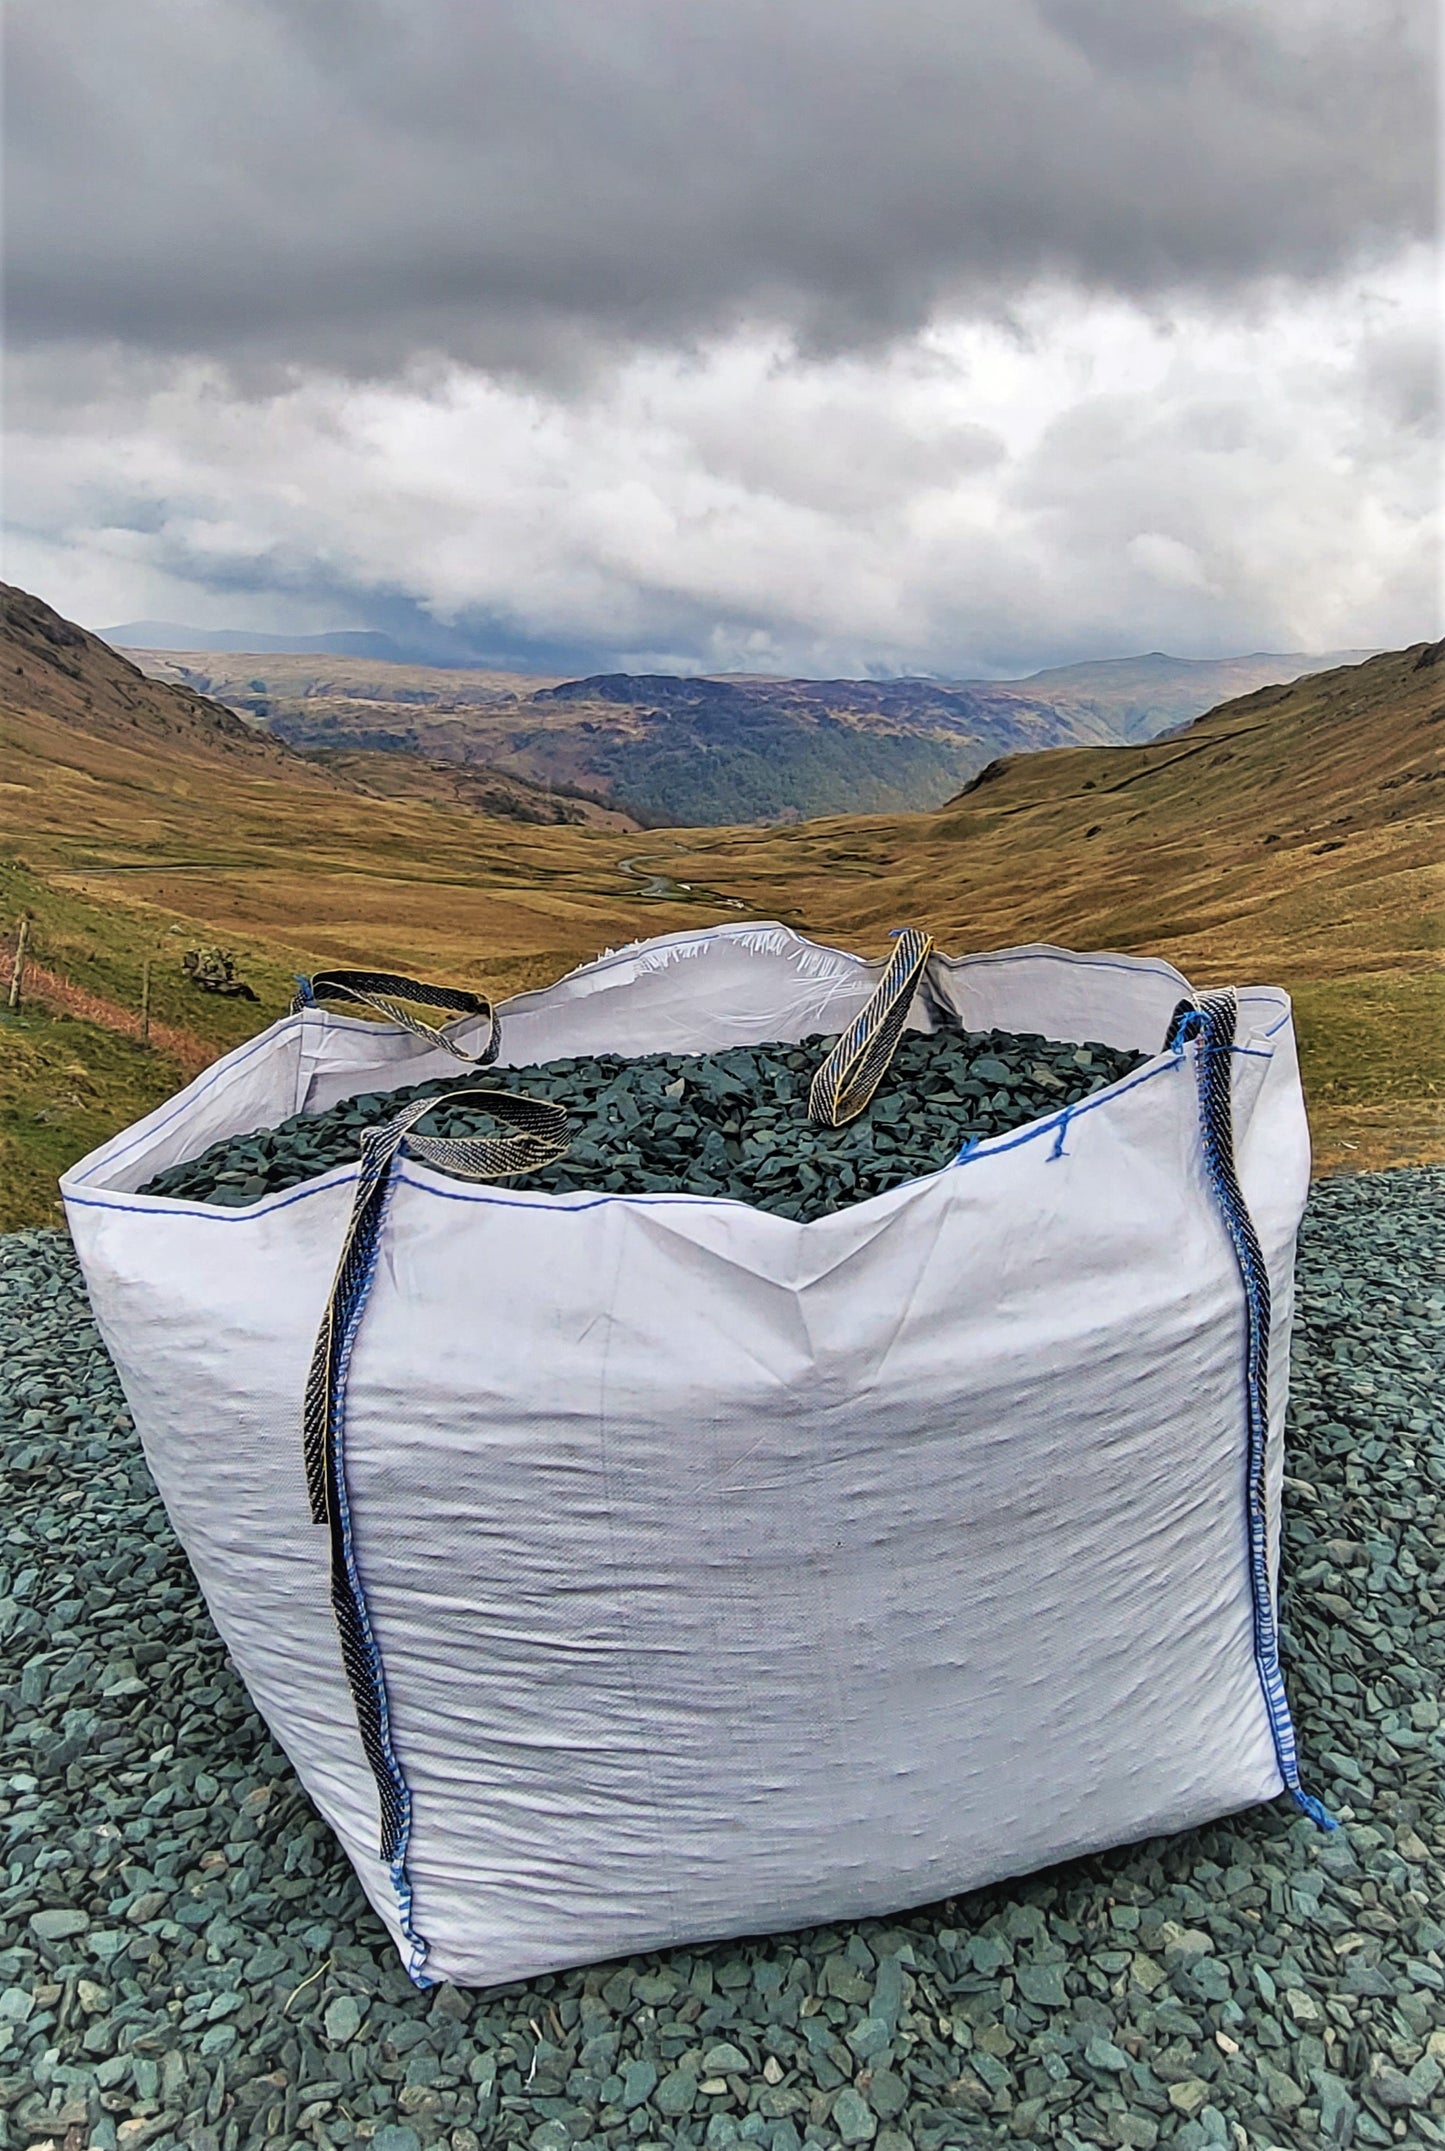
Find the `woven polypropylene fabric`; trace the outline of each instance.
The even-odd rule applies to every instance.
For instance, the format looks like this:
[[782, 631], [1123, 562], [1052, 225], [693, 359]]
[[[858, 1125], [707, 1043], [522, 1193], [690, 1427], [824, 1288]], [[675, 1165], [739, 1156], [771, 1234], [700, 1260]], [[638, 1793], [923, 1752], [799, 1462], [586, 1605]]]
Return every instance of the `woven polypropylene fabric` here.
[[[358, 1190], [359, 1168], [338, 1170], [241, 1211], [135, 1195], [154, 1171], [214, 1140], [347, 1095], [444, 1073], [441, 1051], [405, 1034], [307, 1011], [276, 1026], [65, 1177], [63, 1192], [90, 1293], [158, 1483], [233, 1658], [405, 1957], [434, 1977], [484, 1984], [671, 1944], [898, 1910], [1096, 1849], [1200, 1823], [1282, 1790], [1281, 1765], [1256, 1659], [1256, 1542], [1246, 1527], [1246, 1496], [1264, 1499], [1266, 1567], [1278, 1480], [1294, 1235], [1307, 1189], [1308, 1152], [1286, 996], [1245, 988], [1227, 1074], [1236, 1175], [1269, 1290], [1256, 1306], [1271, 1384], [1252, 1431], [1242, 1273], [1208, 1166], [1193, 1051], [1158, 1051], [1187, 982], [1168, 964], [1040, 949], [929, 963], [929, 997], [942, 1019], [1146, 1049], [1152, 1060], [1063, 1116], [985, 1142], [946, 1170], [805, 1226], [705, 1197], [561, 1195], [464, 1183], [397, 1154], [343, 1373], [346, 1521], [407, 1809], [400, 1877], [333, 1610], [333, 1542], [311, 1519], [297, 1417]], [[622, 950], [501, 1011], [516, 1064], [594, 1051], [647, 1052], [846, 1032], [876, 990], [880, 968], [751, 923]]]

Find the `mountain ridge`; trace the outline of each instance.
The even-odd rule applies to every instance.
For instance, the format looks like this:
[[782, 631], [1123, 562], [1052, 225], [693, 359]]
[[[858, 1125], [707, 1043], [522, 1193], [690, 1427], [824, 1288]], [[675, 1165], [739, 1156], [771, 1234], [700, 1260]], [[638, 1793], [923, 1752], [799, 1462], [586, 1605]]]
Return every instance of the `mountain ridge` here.
[[92, 631], [111, 647], [186, 652], [358, 655], [380, 661], [425, 662], [404, 651], [404, 647], [383, 632], [364, 630], [336, 630], [314, 635], [281, 635], [251, 630], [196, 630], [171, 621], [143, 620]]
[[[375, 661], [439, 670], [498, 670], [489, 660], [450, 661], [377, 630], [332, 630], [313, 635], [287, 635], [258, 630], [198, 629], [167, 621], [147, 620], [88, 630], [113, 647], [155, 654], [297, 655], [316, 654], [369, 657]], [[1363, 648], [1321, 652], [1257, 651], [1213, 658], [1181, 658], [1161, 650], [1109, 658], [1073, 660], [1020, 675], [981, 676], [923, 672], [847, 675], [791, 675], [735, 671], [664, 674], [591, 674], [578, 677], [698, 678], [741, 683], [801, 678], [834, 683], [844, 677], [861, 684], [914, 683], [954, 688], [1034, 687], [1112, 672], [1116, 668], [1160, 665], [1175, 668], [1202, 668], [1238, 664], [1287, 665], [1314, 670], [1361, 660], [1378, 652]], [[517, 673], [517, 679], [556, 677], [551, 672]]]
[[998, 754], [1153, 737], [1222, 700], [1325, 662], [1307, 657], [1177, 661], [1160, 654], [1053, 669], [1039, 689], [1026, 682], [949, 682], [926, 677], [782, 679], [758, 674], [593, 673], [572, 678], [253, 653], [203, 659], [141, 650], [137, 660], [155, 676], [184, 680], [299, 748], [353, 752], [401, 748], [436, 761], [485, 764], [535, 785], [569, 788], [602, 797], [647, 825], [793, 821], [828, 813], [908, 811], [938, 806]]
[[560, 796], [545, 786], [474, 762], [463, 767], [405, 751], [304, 752], [183, 681], [160, 680], [26, 591], [0, 583], [0, 712], [14, 719], [39, 705], [48, 717], [95, 738], [134, 745], [136, 735], [182, 754], [235, 760], [351, 794], [375, 798], [415, 797], [467, 805], [480, 812], [542, 825], [589, 823], [626, 832], [638, 826], [629, 818], [581, 791]]

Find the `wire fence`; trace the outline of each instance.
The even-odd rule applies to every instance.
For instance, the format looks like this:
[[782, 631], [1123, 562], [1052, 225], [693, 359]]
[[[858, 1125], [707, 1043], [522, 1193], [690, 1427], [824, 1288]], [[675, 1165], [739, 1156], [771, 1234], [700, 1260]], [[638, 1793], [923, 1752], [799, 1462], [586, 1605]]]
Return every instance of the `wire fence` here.
[[218, 1057], [218, 1049], [180, 1027], [155, 1020], [150, 1014], [149, 963], [144, 966], [138, 983], [137, 1006], [132, 1009], [75, 983], [61, 972], [37, 959], [31, 923], [24, 919], [0, 944], [0, 997], [8, 1011], [19, 1013], [30, 1003], [59, 1014], [72, 1016], [152, 1047], [170, 1057], [187, 1077], [197, 1074]]

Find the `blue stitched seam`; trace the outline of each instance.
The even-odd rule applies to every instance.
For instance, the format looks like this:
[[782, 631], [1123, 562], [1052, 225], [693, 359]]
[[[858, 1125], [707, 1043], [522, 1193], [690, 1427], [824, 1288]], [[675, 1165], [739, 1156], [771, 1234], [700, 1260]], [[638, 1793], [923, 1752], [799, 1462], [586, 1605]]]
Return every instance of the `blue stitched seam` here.
[[[152, 1216], [184, 1215], [222, 1224], [246, 1223], [355, 1178], [358, 1167], [337, 1167], [271, 1202], [235, 1208], [187, 1203], [181, 1198], [151, 1197], [139, 1202], [128, 1202], [68, 1192], [66, 1204]], [[1122, 1095], [1137, 1084], [1178, 1065], [1183, 1059], [1182, 1044], [1168, 1049], [1145, 1068], [1062, 1112], [1065, 1119], [1076, 1118]], [[553, 1201], [524, 1205], [533, 1208], [582, 1209], [617, 1200], [647, 1205], [685, 1202], [751, 1208], [733, 1198], [684, 1195], [650, 1197], [609, 1193], [586, 1203], [573, 1203], [560, 1196]], [[942, 1171], [965, 1162], [986, 1146], [993, 1155], [1048, 1133], [1059, 1126], [1056, 1114], [1008, 1137], [970, 1139]], [[1230, 1046], [1229, 1051], [1244, 1057], [1273, 1058], [1261, 1049]], [[498, 1198], [479, 1193], [455, 1195], [452, 1199], [495, 1202]], [[409, 1185], [432, 1191], [430, 1184], [401, 1175]]]
[[1253, 1651], [1282, 1780], [1300, 1809], [1326, 1831], [1339, 1827], [1334, 1817], [1301, 1785], [1295, 1736], [1278, 1654], [1278, 1638], [1268, 1574], [1268, 1541], [1265, 1487], [1268, 1435], [1267, 1363], [1268, 1323], [1263, 1310], [1267, 1288], [1248, 1215], [1230, 1187], [1207, 1108], [1212, 1056], [1218, 1053], [1203, 1015], [1182, 1030], [1196, 1041], [1196, 1073], [1206, 1168], [1212, 1191], [1228, 1232], [1243, 1285], [1246, 1317], [1245, 1375], [1247, 1439], [1246, 1506], [1253, 1616]]
[[[247, 1223], [356, 1177], [358, 1167], [340, 1167], [273, 1201], [240, 1208], [184, 1203], [180, 1198], [152, 1197], [136, 1203], [72, 1194], [65, 1199], [75, 1205], [152, 1216], [181, 1215], [223, 1224]], [[756, 1215], [755, 1207], [732, 1198], [683, 1194], [650, 1196], [607, 1193], [579, 1202], [562, 1195], [540, 1202], [486, 1192], [436, 1188], [401, 1171], [397, 1176], [408, 1185], [449, 1199], [553, 1211], [590, 1209], [614, 1202], [634, 1203], [640, 1207], [683, 1204], [742, 1208]], [[982, 1155], [997, 1155], [1056, 1131], [1061, 1115], [1052, 1115], [1008, 1136], [970, 1140], [954, 1158], [934, 1173], [902, 1185], [916, 1185]], [[1183, 1059], [1182, 1049], [1170, 1049], [1145, 1067], [1062, 1112], [1075, 1119], [1106, 1104], [1145, 1081], [1176, 1069]]]
[[[578, 1204], [561, 1195], [545, 1203], [470, 1190], [434, 1187], [401, 1171], [397, 1175], [406, 1184], [449, 1200], [548, 1210], [596, 1208], [612, 1202], [628, 1202], [643, 1207], [692, 1203], [712, 1208], [732, 1207], [745, 1209], [751, 1215], [769, 1215], [733, 1198], [683, 1195], [642, 1196], [619, 1194], [600, 1195]], [[901, 1186], [917, 1186], [982, 1157], [999, 1155], [1054, 1132], [1062, 1115], [1053, 1115], [1009, 1136], [970, 1140], [946, 1165]], [[1183, 1056], [1172, 1051], [1105, 1090], [1091, 1095], [1083, 1102], [1062, 1110], [1076, 1119], [1158, 1075], [1175, 1072]], [[780, 1218], [776, 1221], [805, 1231], [826, 1219], [802, 1222]], [[867, 1209], [868, 1203], [888, 1199], [884, 1194], [850, 1207], [855, 1211]]]
[[381, 1745], [387, 1772], [397, 1794], [401, 1820], [389, 1869], [397, 1901], [400, 1930], [410, 1949], [407, 1971], [414, 1984], [425, 1990], [436, 1982], [423, 1972], [429, 1946], [412, 1925], [413, 1894], [406, 1863], [411, 1834], [413, 1798], [392, 1743], [384, 1667], [370, 1619], [355, 1554], [345, 1467], [344, 1425], [346, 1394], [352, 1350], [374, 1280], [383, 1224], [392, 1194], [396, 1150], [385, 1164], [386, 1185], [368, 1236], [360, 1275], [342, 1311], [342, 1333], [329, 1416], [329, 1429], [348, 1591], [362, 1636], [379, 1719]]
[[282, 1018], [243, 1047], [238, 1048], [180, 1093], [173, 1103], [173, 1110], [112, 1155], [110, 1162], [117, 1163], [142, 1143], [149, 1140], [190, 1108], [198, 1098], [211, 1090], [224, 1074], [241, 1065], [259, 1050], [272, 1047], [278, 1042], [274, 1034], [280, 1024], [293, 1024], [303, 1019], [288, 1016]]
[[358, 1167], [337, 1168], [283, 1195], [263, 1207], [259, 1204], [241, 1207], [189, 1203], [180, 1198], [150, 1197], [138, 1202], [125, 1202], [75, 1194], [65, 1196], [67, 1206], [87, 1207], [155, 1217], [181, 1216], [221, 1223], [245, 1223], [276, 1212], [334, 1186], [347, 1184], [358, 1177]]

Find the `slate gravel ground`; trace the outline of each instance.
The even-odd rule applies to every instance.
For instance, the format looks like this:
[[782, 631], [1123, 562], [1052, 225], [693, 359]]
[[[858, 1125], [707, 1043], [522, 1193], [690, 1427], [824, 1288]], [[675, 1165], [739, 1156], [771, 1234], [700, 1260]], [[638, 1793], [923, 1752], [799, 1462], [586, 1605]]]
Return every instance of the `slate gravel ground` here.
[[[1053, 1114], [1124, 1076], [1147, 1056], [1094, 1042], [1077, 1046], [1031, 1033], [943, 1031], [904, 1034], [880, 1090], [862, 1115], [840, 1129], [812, 1125], [807, 1110], [809, 1087], [834, 1040], [825, 1037], [692, 1055], [590, 1056], [482, 1073], [475, 1084], [563, 1103], [572, 1123], [571, 1148], [559, 1162], [526, 1176], [525, 1186], [551, 1191], [679, 1192], [728, 1197], [804, 1222], [946, 1166], [964, 1145]], [[295, 1116], [274, 1128], [226, 1140], [156, 1175], [141, 1192], [241, 1207], [356, 1158], [363, 1128], [379, 1125], [413, 1099], [457, 1089], [460, 1073], [421, 1085], [353, 1098], [323, 1113]], [[418, 1124], [417, 1134], [456, 1137], [504, 1132], [490, 1115], [463, 1096], [441, 1105]]]
[[1280, 1803], [1180, 1839], [1153, 1842], [904, 1916], [615, 1964], [490, 1993], [416, 1992], [229, 1668], [148, 1480], [63, 1236], [31, 1232], [0, 1241], [0, 1438], [10, 1481], [0, 1558], [3, 1727], [11, 1770], [0, 1809], [8, 1849], [0, 1932], [0, 2143], [238, 2151], [241, 2145], [566, 2151], [573, 2144], [796, 2148], [805, 2142], [901, 2151], [1016, 2143], [1201, 2148], [1445, 2145], [1445, 1811], [1438, 1689], [1445, 1656], [1445, 1456], [1439, 1412], [1445, 1170], [1327, 1182], [1315, 1191], [1304, 1235], [1285, 1549], [1285, 1651], [1309, 1778], [1345, 1822], [1328, 1837]]

